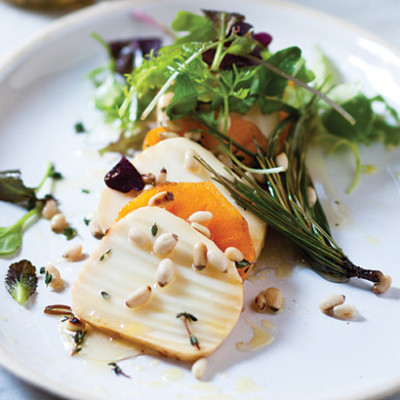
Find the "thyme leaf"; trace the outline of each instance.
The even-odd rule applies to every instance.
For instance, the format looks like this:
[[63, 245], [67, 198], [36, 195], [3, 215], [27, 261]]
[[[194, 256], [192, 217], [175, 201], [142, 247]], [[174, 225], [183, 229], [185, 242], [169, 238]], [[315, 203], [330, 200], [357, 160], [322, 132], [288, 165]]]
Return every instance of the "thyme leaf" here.
[[73, 238], [77, 236], [77, 231], [76, 229], [71, 227], [68, 227], [63, 229], [62, 233], [66, 238], [68, 241], [73, 239]]
[[154, 222], [151, 228], [151, 233], [154, 238], [157, 235], [158, 231], [158, 225], [155, 223]]
[[111, 362], [107, 364], [112, 367], [112, 370], [117, 376], [120, 375], [130, 379], [131, 377], [122, 371], [122, 370], [118, 365], [118, 364], [114, 362]]
[[71, 354], [72, 356], [78, 353], [82, 350], [82, 345], [85, 339], [87, 332], [87, 331], [78, 330], [73, 337], [73, 338], [75, 345], [75, 346]]

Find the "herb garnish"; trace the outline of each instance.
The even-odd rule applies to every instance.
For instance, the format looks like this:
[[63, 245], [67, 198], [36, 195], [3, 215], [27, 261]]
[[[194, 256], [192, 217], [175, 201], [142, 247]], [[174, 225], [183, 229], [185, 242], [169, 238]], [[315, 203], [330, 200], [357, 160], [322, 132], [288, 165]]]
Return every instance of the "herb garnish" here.
[[87, 132], [85, 127], [83, 123], [84, 122], [77, 122], [74, 126], [75, 132], [78, 134], [85, 133]]
[[53, 277], [52, 274], [50, 274], [47, 270], [45, 273], [45, 283], [47, 287], [51, 282]]
[[100, 293], [105, 300], [108, 300], [110, 298], [110, 294], [108, 292], [102, 291]]
[[154, 238], [157, 235], [158, 231], [158, 225], [154, 222], [151, 228], [151, 233]]
[[90, 194], [90, 190], [83, 188], [81, 188], [81, 192], [85, 194]]
[[121, 368], [119, 367], [117, 363], [113, 362], [111, 362], [107, 364], [110, 366], [111, 366], [113, 371], [117, 376], [120, 375], [130, 379], [131, 377], [123, 372]]
[[0, 256], [8, 255], [16, 252], [21, 247], [24, 228], [27, 222], [39, 217], [41, 211], [49, 196], [42, 198], [38, 198], [37, 194], [48, 178], [57, 179], [55, 169], [53, 164], [49, 164], [45, 175], [39, 185], [35, 188], [29, 188], [22, 182], [21, 173], [19, 170], [0, 171], [0, 200], [18, 205], [28, 210], [27, 213], [11, 226], [7, 227], [0, 227]]
[[191, 345], [196, 347], [199, 351], [200, 349], [200, 345], [198, 339], [192, 333], [189, 327], [188, 322], [195, 322], [199, 320], [192, 314], [187, 312], [181, 312], [176, 315], [176, 318], [183, 318], [184, 325], [188, 333], [190, 342]]
[[46, 269], [46, 267], [41, 267], [39, 271], [41, 275], [45, 274], [44, 281], [47, 287], [51, 282], [53, 277], [51, 273], [49, 273]]
[[104, 251], [100, 256], [99, 261], [103, 261], [106, 257], [107, 256], [111, 253], [111, 249], [108, 249]]
[[85, 339], [87, 332], [87, 331], [78, 330], [73, 337], [73, 338], [75, 345], [74, 349], [72, 350], [71, 355], [72, 356], [78, 353], [83, 349], [82, 345]]
[[243, 261], [236, 261], [235, 264], [236, 268], [239, 269], [244, 269], [244, 274], [248, 274], [247, 273], [252, 264], [256, 263], [254, 262], [250, 262], [245, 259], [241, 260]]
[[68, 227], [63, 229], [62, 233], [66, 238], [68, 241], [73, 239], [73, 238], [77, 236], [77, 231], [76, 229], [71, 227]]

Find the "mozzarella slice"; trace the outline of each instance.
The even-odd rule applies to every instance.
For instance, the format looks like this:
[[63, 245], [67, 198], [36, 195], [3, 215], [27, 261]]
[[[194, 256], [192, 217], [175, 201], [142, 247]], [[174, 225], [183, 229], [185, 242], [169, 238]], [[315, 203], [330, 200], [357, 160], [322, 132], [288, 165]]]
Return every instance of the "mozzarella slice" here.
[[[162, 168], [166, 168], [167, 172], [167, 180], [171, 182], [196, 182], [213, 179], [211, 175], [204, 167], [200, 166], [194, 169], [185, 167], [185, 157], [187, 157], [188, 152], [192, 151], [197, 154], [218, 173], [229, 178], [229, 174], [225, 169], [224, 164], [217, 159], [212, 153], [195, 142], [188, 139], [179, 137], [164, 140], [153, 146], [148, 148], [136, 157], [132, 162], [140, 173], [152, 173], [156, 175]], [[122, 194], [107, 187], [103, 191], [100, 197], [98, 208], [98, 218], [104, 230], [110, 227], [115, 221], [118, 215], [119, 210], [131, 199], [137, 194], [134, 191], [127, 194]], [[249, 211], [244, 209], [236, 203], [225, 188], [221, 185], [214, 182], [223, 195], [235, 206], [247, 221], [257, 257], [261, 251], [264, 244], [266, 229], [266, 223]]]
[[[214, 351], [228, 335], [236, 324], [241, 313], [243, 302], [243, 285], [234, 264], [227, 259], [214, 243], [192, 228], [188, 223], [165, 210], [155, 207], [143, 207], [131, 213], [110, 228], [97, 249], [86, 263], [72, 289], [72, 299], [73, 309], [78, 317], [101, 329], [115, 332], [123, 337], [150, 347], [167, 356], [182, 360], [194, 360], [208, 355]], [[199, 271], [193, 268], [193, 246], [201, 240], [213, 254], [213, 258], [224, 257], [228, 267], [227, 273], [222, 272], [208, 262], [207, 266]], [[154, 242], [164, 233], [172, 233], [178, 235], [178, 243], [168, 255], [157, 256], [153, 250]], [[174, 266], [174, 276], [166, 286], [161, 287], [156, 281], [156, 272], [161, 260], [170, 259]], [[148, 287], [152, 288], [150, 298], [143, 304], [129, 308], [125, 303], [136, 290]], [[183, 312], [190, 313], [196, 317], [198, 321], [187, 321], [189, 328], [198, 341], [199, 348], [191, 344], [189, 334], [186, 329], [183, 317], [177, 318], [178, 314]], [[141, 231], [143, 240], [137, 241], [132, 240], [132, 226], [136, 234]], [[152, 233], [154, 222], [159, 230], [154, 238]], [[104, 297], [101, 292], [109, 294]]]

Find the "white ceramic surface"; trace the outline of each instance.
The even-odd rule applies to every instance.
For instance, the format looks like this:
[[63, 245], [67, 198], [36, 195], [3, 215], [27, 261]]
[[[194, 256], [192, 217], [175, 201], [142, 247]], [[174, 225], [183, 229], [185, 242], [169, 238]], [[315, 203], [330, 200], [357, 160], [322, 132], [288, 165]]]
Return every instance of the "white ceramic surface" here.
[[[232, 335], [211, 358], [206, 384], [200, 385], [191, 377], [189, 365], [145, 357], [121, 363], [124, 370], [132, 376], [131, 380], [115, 376], [104, 363], [71, 358], [65, 352], [58, 334], [56, 319], [42, 315], [47, 304], [69, 303], [69, 290], [81, 264], [69, 264], [59, 259], [63, 250], [72, 243], [83, 242], [87, 254], [97, 245], [83, 225], [83, 217], [95, 208], [96, 194], [102, 185], [102, 175], [114, 161], [113, 157], [99, 158], [96, 153], [101, 141], [94, 136], [76, 135], [73, 128], [75, 122], [82, 121], [99, 134], [103, 131], [90, 107], [91, 88], [84, 75], [106, 61], [103, 50], [89, 35], [94, 30], [108, 39], [153, 32], [143, 24], [131, 21], [131, 10], [145, 11], [165, 23], [170, 23], [178, 9], [198, 10], [193, 1], [143, 2], [101, 4], [58, 21], [0, 65], [0, 169], [21, 168], [25, 181], [33, 186], [40, 180], [47, 158], [53, 161], [67, 179], [56, 187], [55, 193], [72, 225], [77, 227], [80, 235], [70, 243], [50, 232], [47, 221], [41, 221], [25, 233], [23, 250], [14, 258], [0, 261], [2, 271], [13, 261], [28, 257], [38, 267], [52, 261], [58, 265], [66, 282], [66, 289], [60, 293], [52, 292], [40, 281], [38, 294], [27, 307], [18, 306], [0, 285], [0, 362], [6, 368], [27, 380], [62, 396], [81, 399], [202, 398], [252, 399], [261, 398], [300, 399], [365, 399], [386, 396], [400, 389], [400, 345], [398, 341], [400, 326], [396, 318], [400, 294], [397, 264], [400, 255], [399, 148], [388, 152], [377, 146], [362, 150], [363, 161], [379, 166], [378, 174], [362, 176], [362, 182], [351, 196], [344, 194], [352, 164], [347, 157], [323, 160], [319, 154], [313, 154], [313, 161], [320, 165], [314, 172], [330, 220], [334, 226], [334, 236], [353, 261], [366, 267], [379, 267], [394, 278], [393, 289], [378, 298], [363, 283], [355, 282], [345, 285], [335, 285], [322, 279], [308, 269], [295, 268], [290, 277], [280, 278], [270, 272], [265, 280], [246, 284], [246, 311]], [[400, 55], [369, 35], [315, 14], [273, 2], [247, 1], [244, 11], [242, 0], [218, 2], [219, 9], [242, 10], [257, 29], [269, 31], [274, 36], [273, 49], [299, 44], [307, 59], [312, 59], [314, 46], [318, 43], [337, 64], [347, 80], [359, 80], [366, 84], [368, 94], [381, 93], [399, 110]], [[330, 292], [341, 292], [358, 308], [359, 317], [350, 323], [331, 319], [320, 313], [317, 304], [321, 297]], [[254, 294], [267, 285], [280, 286], [286, 301], [285, 311], [275, 316], [256, 315], [249, 306]], [[270, 333], [276, 338], [268, 347], [253, 353], [236, 352], [235, 342], [249, 340], [252, 333], [248, 322], [260, 325], [261, 319], [269, 319], [277, 328]], [[21, 214], [21, 210], [1, 204], [1, 226], [7, 226]], [[212, 8], [216, 4], [206, 0], [201, 7]], [[91, 195], [82, 194], [81, 188], [90, 189]]]

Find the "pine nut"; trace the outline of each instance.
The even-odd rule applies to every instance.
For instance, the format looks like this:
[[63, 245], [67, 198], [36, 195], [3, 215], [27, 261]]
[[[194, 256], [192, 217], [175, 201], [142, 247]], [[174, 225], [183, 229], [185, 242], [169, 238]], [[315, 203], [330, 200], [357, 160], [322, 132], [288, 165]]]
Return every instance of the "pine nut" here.
[[161, 260], [156, 271], [156, 280], [160, 287], [163, 287], [170, 283], [170, 282], [173, 278], [175, 274], [176, 270], [175, 264], [173, 263], [171, 259], [167, 258], [166, 258], [162, 260]]
[[142, 179], [145, 185], [154, 185], [156, 181], [156, 178], [154, 174], [152, 173], [144, 173], [146, 174], [141, 174]]
[[219, 153], [217, 156], [218, 160], [222, 162], [227, 168], [231, 169], [233, 167], [233, 163], [230, 157], [227, 155], [223, 153]]
[[74, 316], [72, 317], [70, 317], [67, 321], [67, 329], [74, 332], [81, 331], [85, 331], [87, 328], [87, 323]]
[[193, 364], [191, 370], [192, 374], [195, 378], [200, 380], [204, 375], [206, 371], [207, 367], [207, 359], [205, 358], [200, 358]]
[[257, 183], [261, 183], [261, 184], [265, 182], [266, 180], [266, 178], [264, 174], [254, 173], [253, 176], [255, 179]]
[[[168, 137], [163, 137], [166, 138], [178, 137], [179, 135], [173, 133], [182, 130], [182, 126], [178, 123], [170, 120], [168, 119], [164, 119], [166, 120], [161, 121], [161, 125], [170, 131], [168, 133], [172, 135]], [[176, 136], [171, 136], [174, 135]]]
[[279, 153], [281, 154], [277, 155], [275, 160], [276, 164], [278, 167], [282, 167], [284, 171], [286, 171], [288, 167], [289, 161], [288, 163], [288, 159], [286, 153]]
[[262, 312], [266, 310], [267, 304], [266, 298], [265, 295], [265, 291], [261, 292], [255, 297], [254, 302], [254, 309], [258, 312]]
[[172, 192], [167, 191], [163, 191], [156, 194], [152, 197], [150, 199], [148, 205], [151, 207], [155, 207], [166, 208], [173, 202], [174, 198], [174, 196]]
[[89, 223], [88, 227], [91, 234], [91, 235], [97, 239], [101, 239], [104, 235], [103, 231], [97, 218], [93, 218]]
[[308, 188], [307, 186], [307, 190], [308, 202], [310, 207], [313, 207], [317, 201], [317, 195], [315, 190], [313, 187], [309, 186]]
[[208, 238], [212, 237], [211, 236], [211, 233], [209, 229], [203, 225], [200, 224], [196, 222], [191, 222], [190, 225], [196, 230]]
[[200, 165], [200, 163], [194, 158], [199, 155], [192, 149], [187, 149], [184, 155], [184, 168], [190, 171], [194, 171], [193, 172], [199, 169]]
[[323, 313], [329, 313], [333, 308], [334, 307], [343, 304], [345, 300], [345, 296], [344, 295], [334, 294], [330, 294], [323, 298], [319, 303], [319, 307]]
[[82, 244], [77, 244], [68, 249], [64, 252], [63, 257], [72, 262], [80, 260], [82, 257]]
[[211, 220], [213, 216], [213, 215], [211, 212], [207, 211], [197, 211], [190, 215], [188, 219], [189, 222], [194, 222], [202, 224]]
[[51, 279], [49, 283], [48, 284], [51, 288], [56, 289], [60, 288], [63, 284], [63, 280], [61, 279], [61, 275], [58, 269], [55, 267], [51, 265], [45, 267], [46, 274], [51, 275]]
[[[225, 132], [225, 118], [223, 115], [219, 123], [219, 129], [221, 132]], [[228, 116], [228, 120], [226, 128], [226, 129], [230, 130], [229, 129], [231, 125], [231, 118], [232, 117]]]
[[162, 109], [165, 109], [171, 102], [174, 95], [174, 92], [167, 92], [169, 93], [165, 93], [159, 98], [157, 106]]
[[375, 284], [373, 288], [373, 292], [376, 294], [380, 294], [386, 292], [391, 286], [392, 280], [390, 276], [386, 275], [385, 275], [381, 281]]
[[166, 139], [175, 138], [180, 136], [176, 133], [172, 131], [175, 130], [179, 130], [177, 124], [171, 121], [168, 120], [163, 123], [163, 124], [167, 129], [171, 129], [169, 130], [164, 132], [160, 132], [160, 135], [163, 140]]
[[129, 231], [128, 236], [131, 241], [139, 248], [143, 248], [147, 247], [150, 243], [148, 238], [144, 233], [143, 231], [136, 227], [132, 227]]
[[148, 302], [149, 301], [151, 296], [152, 290], [150, 286], [142, 286], [144, 287], [140, 287], [131, 293], [129, 296], [125, 301], [125, 305], [129, 308], [137, 307], [142, 305]]
[[[251, 172], [247, 171], [246, 171], [244, 175], [248, 178], [249, 178], [250, 181], [254, 183], [256, 182], [254, 175]], [[247, 182], [248, 184], [248, 181]]]
[[227, 248], [226, 248], [224, 253], [229, 260], [235, 262], [239, 262], [243, 260], [244, 258], [243, 253], [238, 249], [234, 247], [229, 247]]
[[347, 304], [342, 304], [335, 306], [332, 311], [332, 315], [337, 318], [342, 319], [351, 319], [355, 317], [356, 315], [356, 309], [353, 305]]
[[198, 142], [201, 140], [202, 136], [201, 132], [197, 131], [186, 131], [183, 136], [188, 139], [193, 141]]
[[157, 185], [165, 183], [167, 179], [167, 170], [164, 168], [162, 168], [157, 175], [156, 179], [156, 183]]
[[207, 245], [202, 242], [198, 242], [194, 245], [193, 250], [193, 265], [192, 263], [193, 268], [198, 269], [196, 270], [201, 270], [205, 268], [207, 264]]
[[49, 220], [55, 215], [58, 213], [56, 201], [54, 199], [50, 199], [48, 200], [47, 200], [42, 210], [42, 215], [45, 219], [49, 219]]
[[228, 269], [229, 261], [225, 255], [221, 252], [217, 250], [212, 249], [207, 251], [207, 257], [209, 265], [221, 272], [226, 273]]
[[174, 249], [178, 242], [178, 235], [177, 235], [173, 233], [164, 233], [159, 236], [155, 241], [153, 246], [153, 250], [156, 255], [161, 256], [167, 255], [169, 253]]
[[266, 305], [267, 309], [273, 312], [278, 312], [283, 309], [284, 305], [284, 298], [281, 291], [277, 288], [273, 287], [269, 287], [265, 292]]
[[56, 213], [51, 219], [51, 228], [53, 231], [58, 233], [68, 226], [65, 216], [61, 213]]

